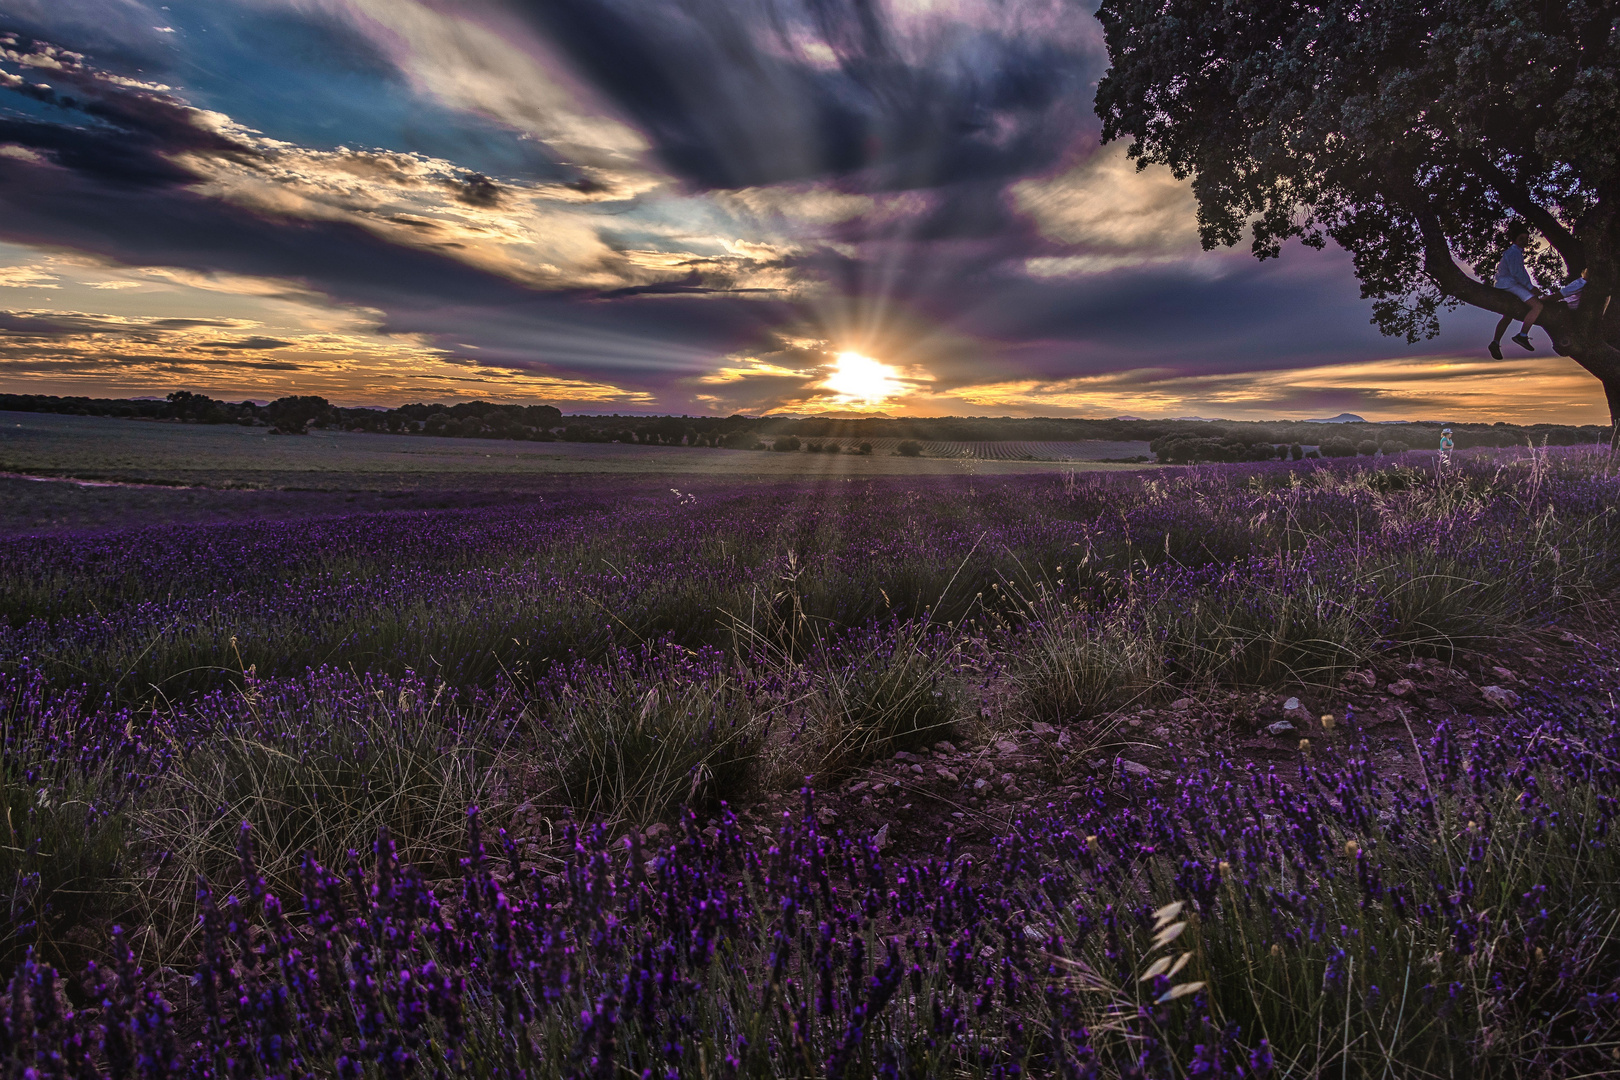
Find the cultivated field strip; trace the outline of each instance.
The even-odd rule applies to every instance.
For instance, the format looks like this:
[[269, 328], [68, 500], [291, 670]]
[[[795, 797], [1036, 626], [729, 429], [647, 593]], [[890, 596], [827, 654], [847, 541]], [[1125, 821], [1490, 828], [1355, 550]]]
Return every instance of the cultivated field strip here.
[[[1096, 461], [1143, 456], [1152, 458], [1147, 442], [1091, 440], [1072, 441], [921, 441], [922, 452], [926, 457], [1010, 461]], [[863, 443], [870, 443], [874, 454], [896, 453], [903, 440], [896, 438], [883, 438], [854, 440], [801, 438], [803, 444], [837, 445], [844, 451], [856, 450]]]

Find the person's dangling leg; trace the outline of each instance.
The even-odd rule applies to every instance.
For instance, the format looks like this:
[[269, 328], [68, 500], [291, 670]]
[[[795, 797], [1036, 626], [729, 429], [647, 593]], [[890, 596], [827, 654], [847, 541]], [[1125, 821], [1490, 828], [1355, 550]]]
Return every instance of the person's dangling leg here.
[[1520, 333], [1514, 336], [1513, 340], [1527, 350], [1533, 350], [1534, 347], [1529, 338], [1529, 332], [1543, 310], [1543, 304], [1541, 300], [1534, 297], [1528, 300], [1528, 309]]
[[1503, 315], [1497, 324], [1492, 341], [1488, 347], [1491, 356], [1495, 359], [1499, 360], [1503, 359], [1500, 347], [1501, 341], [1513, 320], [1511, 315]]

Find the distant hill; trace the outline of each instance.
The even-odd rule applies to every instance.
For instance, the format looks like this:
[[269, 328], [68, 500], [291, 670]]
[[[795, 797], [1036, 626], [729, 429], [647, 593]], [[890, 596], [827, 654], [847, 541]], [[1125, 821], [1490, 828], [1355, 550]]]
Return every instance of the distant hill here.
[[1358, 423], [1367, 423], [1365, 419], [1359, 415], [1343, 412], [1332, 418], [1318, 419], [1309, 419], [1302, 422], [1309, 423], [1335, 424]]
[[833, 411], [813, 414], [810, 418], [821, 419], [848, 420], [875, 419], [895, 419], [891, 414], [880, 412]]

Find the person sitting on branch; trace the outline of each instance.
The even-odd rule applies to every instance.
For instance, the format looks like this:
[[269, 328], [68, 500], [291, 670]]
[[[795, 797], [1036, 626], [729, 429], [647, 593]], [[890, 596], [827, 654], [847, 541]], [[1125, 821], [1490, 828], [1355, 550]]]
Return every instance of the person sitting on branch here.
[[[1510, 244], [1501, 257], [1495, 273], [1494, 286], [1510, 293], [1529, 305], [1520, 332], [1511, 339], [1525, 349], [1533, 351], [1534, 347], [1529, 337], [1529, 331], [1541, 314], [1544, 306], [1538, 288], [1526, 269], [1524, 264], [1525, 250], [1531, 239], [1530, 228], [1523, 221], [1514, 221], [1507, 228]], [[1502, 359], [1500, 344], [1503, 335], [1513, 318], [1504, 314], [1499, 321], [1489, 351], [1493, 359]]]

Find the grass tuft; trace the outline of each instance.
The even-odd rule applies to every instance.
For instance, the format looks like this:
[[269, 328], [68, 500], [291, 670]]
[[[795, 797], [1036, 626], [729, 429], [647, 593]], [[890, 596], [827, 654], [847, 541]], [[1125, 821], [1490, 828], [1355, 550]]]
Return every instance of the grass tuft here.
[[675, 659], [646, 654], [597, 667], [579, 666], [551, 677], [552, 696], [543, 733], [539, 737], [540, 755], [555, 786], [556, 798], [585, 819], [640, 824], [671, 819], [682, 804], [703, 809], [742, 798], [756, 780], [756, 765], [771, 722], [771, 709], [757, 687], [713, 655]]

